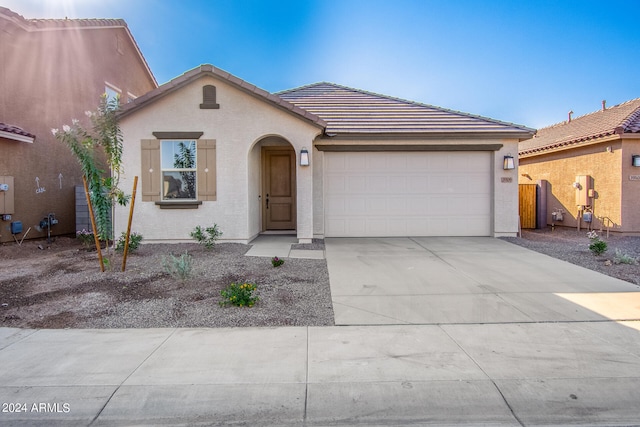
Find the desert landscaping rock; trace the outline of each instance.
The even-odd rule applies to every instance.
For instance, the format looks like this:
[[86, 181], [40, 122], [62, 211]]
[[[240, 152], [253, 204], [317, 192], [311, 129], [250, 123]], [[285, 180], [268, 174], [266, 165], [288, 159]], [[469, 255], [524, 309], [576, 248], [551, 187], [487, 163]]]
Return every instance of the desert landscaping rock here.
[[[126, 273], [120, 272], [121, 255], [110, 253], [112, 271], [100, 272], [96, 252], [84, 248], [75, 238], [59, 237], [51, 244], [41, 241], [25, 241], [22, 245], [8, 244], [0, 246], [0, 259], [4, 260], [0, 274], [0, 326], [28, 328], [148, 328], [181, 327], [320, 326], [335, 324], [327, 266], [325, 259], [307, 259], [287, 258], [281, 267], [273, 268], [270, 257], [244, 257], [251, 245], [219, 243], [210, 251], [196, 244], [143, 244], [139, 250], [129, 256]], [[558, 227], [554, 230], [524, 230], [522, 238], [504, 238], [510, 242], [635, 284], [640, 285], [640, 266], [612, 263], [615, 249], [636, 258], [640, 258], [640, 237], [602, 236], [610, 248], [602, 256], [594, 256], [590, 251], [586, 231]], [[219, 307], [220, 291], [231, 282], [255, 282], [260, 300], [254, 307]], [[178, 256], [186, 251], [194, 258], [193, 277], [183, 282], [173, 278], [163, 270], [163, 261], [171, 254]], [[292, 249], [307, 250], [324, 250], [323, 240], [314, 240], [312, 244], [292, 245]]]
[[590, 241], [587, 237], [587, 230], [579, 231], [575, 228], [557, 227], [554, 229], [548, 228], [540, 230], [523, 230], [522, 238], [502, 238], [517, 245], [605, 274], [640, 286], [640, 266], [628, 264], [614, 264], [613, 260], [616, 248], [639, 261], [640, 257], [640, 236], [622, 236], [611, 232], [608, 238], [605, 232], [599, 232], [600, 238], [608, 244], [607, 252], [599, 256], [593, 255], [589, 249]]
[[[283, 266], [274, 269], [269, 258], [244, 257], [249, 245], [222, 243], [209, 251], [195, 244], [145, 244], [128, 258], [126, 272], [120, 272], [122, 255], [110, 253], [112, 271], [100, 272], [97, 253], [83, 248], [75, 239], [60, 237], [42, 250], [37, 249], [41, 242], [24, 242], [22, 246], [4, 245], [0, 247], [0, 257], [6, 262], [0, 273], [0, 305], [0, 325], [7, 327], [42, 328], [142, 328], [175, 327], [294, 326], [316, 326], [333, 325], [333, 313], [326, 260], [287, 259]], [[254, 307], [219, 307], [220, 290], [233, 282], [257, 283], [260, 300]], [[186, 251], [193, 257], [193, 277], [184, 281], [176, 280], [164, 271], [163, 262], [171, 254], [178, 256]]]

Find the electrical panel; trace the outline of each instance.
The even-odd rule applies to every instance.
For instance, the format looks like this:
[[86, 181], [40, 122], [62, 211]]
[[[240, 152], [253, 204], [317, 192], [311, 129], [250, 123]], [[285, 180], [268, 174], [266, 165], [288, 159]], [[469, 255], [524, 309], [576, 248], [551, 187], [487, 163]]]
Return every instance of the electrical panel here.
[[14, 178], [11, 176], [0, 176], [0, 215], [6, 215], [15, 213], [14, 202]]
[[581, 175], [577, 176], [574, 185], [576, 189], [576, 206], [592, 206], [593, 204], [594, 191], [593, 188], [593, 178], [588, 175]]

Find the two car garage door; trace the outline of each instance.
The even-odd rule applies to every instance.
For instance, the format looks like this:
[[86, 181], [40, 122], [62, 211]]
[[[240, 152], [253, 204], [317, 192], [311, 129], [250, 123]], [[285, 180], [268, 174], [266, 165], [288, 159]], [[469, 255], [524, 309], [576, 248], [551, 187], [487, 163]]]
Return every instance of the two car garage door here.
[[325, 152], [325, 236], [330, 237], [447, 236], [489, 236], [491, 232], [492, 168], [491, 151], [449, 151], [445, 152]]

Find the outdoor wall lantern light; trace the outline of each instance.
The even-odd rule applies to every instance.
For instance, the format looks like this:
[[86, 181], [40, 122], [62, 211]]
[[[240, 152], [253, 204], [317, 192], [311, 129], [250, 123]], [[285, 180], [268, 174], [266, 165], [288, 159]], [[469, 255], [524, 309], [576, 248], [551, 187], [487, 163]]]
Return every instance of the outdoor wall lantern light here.
[[636, 167], [640, 167], [640, 155], [632, 155], [632, 166]]
[[510, 155], [512, 154], [507, 154], [509, 155], [504, 156], [503, 167], [504, 170], [511, 170], [515, 168], [514, 160], [513, 156]]
[[302, 148], [302, 149], [300, 153], [300, 166], [309, 166], [309, 154], [306, 148]]

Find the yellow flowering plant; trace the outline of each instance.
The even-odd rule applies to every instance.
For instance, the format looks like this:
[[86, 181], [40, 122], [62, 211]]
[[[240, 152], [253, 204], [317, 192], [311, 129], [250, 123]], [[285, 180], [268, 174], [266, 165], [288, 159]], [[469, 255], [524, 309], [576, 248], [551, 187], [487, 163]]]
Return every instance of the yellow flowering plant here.
[[257, 288], [256, 284], [246, 282], [242, 283], [236, 283], [232, 283], [224, 289], [220, 291], [220, 293], [223, 299], [219, 303], [220, 306], [233, 305], [240, 307], [252, 307], [255, 303], [259, 301], [259, 297], [252, 294]]

